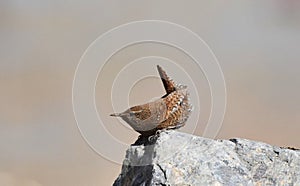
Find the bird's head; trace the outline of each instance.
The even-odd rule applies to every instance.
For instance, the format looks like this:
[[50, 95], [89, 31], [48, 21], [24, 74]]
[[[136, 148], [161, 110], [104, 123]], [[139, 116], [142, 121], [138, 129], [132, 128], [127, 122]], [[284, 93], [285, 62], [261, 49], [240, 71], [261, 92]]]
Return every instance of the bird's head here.
[[[135, 129], [140, 129], [138, 130], [145, 129], [145, 125], [143, 124], [147, 123], [147, 119], [151, 117], [151, 112], [148, 105], [143, 105], [139, 106], [135, 106], [130, 108], [125, 111], [120, 113], [114, 113], [109, 115], [115, 117], [120, 117], [125, 121], [131, 126]], [[149, 126], [150, 128], [150, 125]]]

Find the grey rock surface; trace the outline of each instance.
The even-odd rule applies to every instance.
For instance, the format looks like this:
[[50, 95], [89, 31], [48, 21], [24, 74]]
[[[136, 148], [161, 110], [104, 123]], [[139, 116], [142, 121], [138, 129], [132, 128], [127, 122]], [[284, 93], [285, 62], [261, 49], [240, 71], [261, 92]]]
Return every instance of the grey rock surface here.
[[168, 131], [160, 133], [159, 137], [149, 142], [147, 138], [140, 138], [127, 150], [121, 173], [114, 184], [115, 186], [140, 185], [212, 185], [276, 185], [300, 185], [300, 151], [295, 149], [291, 149], [276, 147], [265, 143], [252, 141], [244, 139], [218, 140], [208, 139], [175, 131]]

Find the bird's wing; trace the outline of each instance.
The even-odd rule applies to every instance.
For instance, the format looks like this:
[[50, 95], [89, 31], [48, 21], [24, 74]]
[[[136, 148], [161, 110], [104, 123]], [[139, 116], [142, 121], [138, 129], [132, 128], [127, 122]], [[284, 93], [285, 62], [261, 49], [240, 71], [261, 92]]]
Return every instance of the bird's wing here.
[[165, 121], [162, 122], [162, 126], [163, 128], [167, 126], [167, 128], [171, 127], [172, 128], [179, 128], [184, 125], [188, 118], [192, 110], [192, 106], [189, 102], [189, 100], [188, 93], [186, 89], [181, 89], [173, 92], [165, 98], [164, 98], [167, 110], [166, 113], [165, 117]]

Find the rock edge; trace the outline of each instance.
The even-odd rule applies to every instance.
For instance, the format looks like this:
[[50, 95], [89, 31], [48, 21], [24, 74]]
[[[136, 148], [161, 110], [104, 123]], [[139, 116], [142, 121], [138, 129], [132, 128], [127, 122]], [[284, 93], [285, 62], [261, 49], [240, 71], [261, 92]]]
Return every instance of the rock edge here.
[[113, 186], [168, 185], [266, 185], [300, 185], [300, 151], [296, 149], [282, 148], [270, 145], [265, 143], [242, 139], [218, 140], [208, 139], [175, 131], [161, 132], [158, 138], [149, 143], [148, 138], [139, 138], [127, 151], [123, 164], [121, 173], [114, 183]]

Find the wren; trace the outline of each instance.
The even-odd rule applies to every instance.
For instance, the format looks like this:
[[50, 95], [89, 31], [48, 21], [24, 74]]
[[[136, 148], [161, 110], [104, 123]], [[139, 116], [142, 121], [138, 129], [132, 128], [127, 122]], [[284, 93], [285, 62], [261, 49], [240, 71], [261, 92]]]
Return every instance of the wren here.
[[120, 117], [131, 126], [134, 130], [138, 132], [143, 136], [149, 136], [155, 134], [158, 130], [169, 129], [177, 129], [184, 126], [192, 110], [192, 106], [190, 103], [189, 94], [187, 90], [187, 86], [175, 84], [173, 80], [169, 78], [164, 70], [157, 64], [157, 69], [166, 92], [166, 94], [159, 99], [145, 104], [141, 105], [134, 106], [121, 113], [116, 113], [109, 115], [111, 116]]

